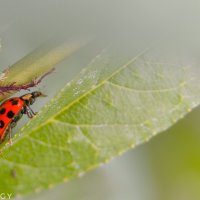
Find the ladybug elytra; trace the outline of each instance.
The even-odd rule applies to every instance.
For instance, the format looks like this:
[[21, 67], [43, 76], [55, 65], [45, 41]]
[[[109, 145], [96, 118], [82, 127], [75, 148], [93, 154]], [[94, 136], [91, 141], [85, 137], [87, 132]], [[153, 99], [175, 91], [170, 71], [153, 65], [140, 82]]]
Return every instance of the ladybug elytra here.
[[17, 122], [20, 120], [23, 115], [24, 114], [25, 114], [30, 118], [37, 114], [31, 109], [30, 105], [32, 105], [35, 101], [36, 98], [42, 96], [47, 96], [42, 93], [38, 91], [35, 91], [31, 93], [28, 93], [19, 97], [13, 97], [6, 100], [0, 105], [0, 142], [1, 144], [9, 133], [9, 139], [11, 143], [11, 132], [12, 128], [16, 126]]

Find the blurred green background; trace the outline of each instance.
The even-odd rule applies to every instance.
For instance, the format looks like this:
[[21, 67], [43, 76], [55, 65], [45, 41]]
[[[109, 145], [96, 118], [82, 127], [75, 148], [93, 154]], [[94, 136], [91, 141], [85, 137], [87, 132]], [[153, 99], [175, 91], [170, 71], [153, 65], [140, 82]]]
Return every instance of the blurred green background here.
[[[38, 0], [34, 1], [24, 0], [0, 0], [0, 35], [2, 46], [0, 54], [0, 69], [2, 70], [14, 63], [49, 39], [61, 34], [68, 38], [84, 35], [90, 35], [94, 37], [127, 40], [126, 39], [127, 34], [131, 38], [136, 50], [144, 46], [148, 47], [150, 45], [161, 41], [180, 40], [172, 46], [180, 45], [178, 54], [184, 52], [185, 57], [178, 57], [175, 52], [173, 60], [168, 60], [169, 63], [177, 59], [178, 62], [183, 62], [199, 65], [200, 39], [200, 28], [199, 24], [200, 20], [200, 2], [192, 0], [190, 1], [172, 0], [167, 1], [153, 0], [126, 0], [122, 1], [118, 0], [87, 0], [83, 1], [71, 0]], [[28, 197], [21, 197], [18, 199], [29, 200], [40, 200], [45, 199], [52, 200], [56, 199], [83, 200], [120, 200], [124, 199], [129, 200], [200, 200], [200, 125], [199, 121], [200, 109], [196, 109], [169, 130], [155, 137], [147, 143], [142, 145], [105, 165], [91, 172], [80, 178], [67, 183], [60, 184], [47, 191], [32, 195]], [[34, 105], [34, 110], [38, 110], [56, 94], [63, 85], [72, 79], [95, 55], [95, 52], [88, 48], [82, 49], [74, 55], [59, 65], [57, 71], [46, 79], [38, 88], [48, 94], [48, 98], [40, 100], [40, 104]], [[25, 116], [15, 129], [16, 132], [27, 120]], [[174, 48], [167, 42], [167, 46], [169, 52]]]

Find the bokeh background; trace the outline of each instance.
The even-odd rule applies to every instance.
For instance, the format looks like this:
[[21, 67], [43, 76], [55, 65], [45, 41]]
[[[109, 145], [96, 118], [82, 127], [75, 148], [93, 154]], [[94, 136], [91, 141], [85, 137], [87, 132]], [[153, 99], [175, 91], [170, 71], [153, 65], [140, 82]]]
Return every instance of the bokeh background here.
[[[8, 0], [0, 0], [0, 35], [2, 47], [0, 53], [0, 69], [2, 70], [14, 63], [48, 40], [61, 34], [68, 38], [85, 35], [96, 38], [128, 40], [135, 44], [135, 50], [145, 47], [162, 43], [169, 52], [174, 52], [172, 63], [177, 57], [177, 62], [200, 65], [200, 2], [193, 0], [188, 1], [176, 0], [86, 0], [82, 1], [74, 0], [18, 0], [14, 1]], [[111, 161], [110, 163], [88, 173], [84, 176], [68, 183], [63, 183], [47, 191], [29, 196], [20, 198], [24, 200], [41, 200], [45, 199], [52, 200], [56, 199], [83, 200], [184, 200], [200, 200], [200, 125], [199, 121], [200, 115], [200, 109], [197, 108], [174, 126], [165, 132], [155, 137], [148, 142]], [[39, 109], [56, 94], [63, 85], [72, 79], [93, 58], [94, 52], [89, 48], [81, 50], [59, 65], [57, 71], [46, 79], [38, 88], [47, 93], [49, 97], [41, 100], [38, 104], [34, 106], [35, 111]], [[27, 120], [25, 116], [15, 129], [19, 129]], [[174, 51], [174, 47], [179, 47], [178, 50]]]

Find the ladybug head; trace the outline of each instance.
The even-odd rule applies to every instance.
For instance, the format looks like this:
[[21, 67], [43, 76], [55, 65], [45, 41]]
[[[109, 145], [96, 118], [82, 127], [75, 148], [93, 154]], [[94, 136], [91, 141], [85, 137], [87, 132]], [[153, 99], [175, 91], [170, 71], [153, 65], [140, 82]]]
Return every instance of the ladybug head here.
[[32, 105], [34, 103], [36, 98], [40, 97], [44, 97], [48, 96], [39, 91], [33, 91], [35, 92], [24, 94], [26, 95], [21, 96], [21, 99], [25, 101], [27, 103], [25, 104]]

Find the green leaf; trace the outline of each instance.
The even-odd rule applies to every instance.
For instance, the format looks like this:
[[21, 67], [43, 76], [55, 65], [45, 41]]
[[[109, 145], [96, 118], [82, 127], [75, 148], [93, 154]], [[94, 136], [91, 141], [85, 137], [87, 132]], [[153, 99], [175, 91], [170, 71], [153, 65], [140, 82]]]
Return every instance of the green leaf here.
[[16, 135], [12, 146], [6, 145], [2, 147], [3, 155], [0, 162], [1, 191], [13, 193], [13, 195], [23, 194], [48, 188], [56, 184], [76, 177], [81, 175], [87, 171], [104, 163], [141, 143], [145, 142], [158, 133], [168, 128], [199, 104], [200, 98], [200, 91], [199, 82], [196, 78], [198, 73], [197, 69], [193, 66], [189, 67], [169, 65], [168, 64], [152, 62], [145, 59], [144, 53], [132, 59], [130, 52], [123, 55], [114, 48], [109, 48], [100, 53], [74, 80], [67, 84], [65, 88], [33, 119]]

